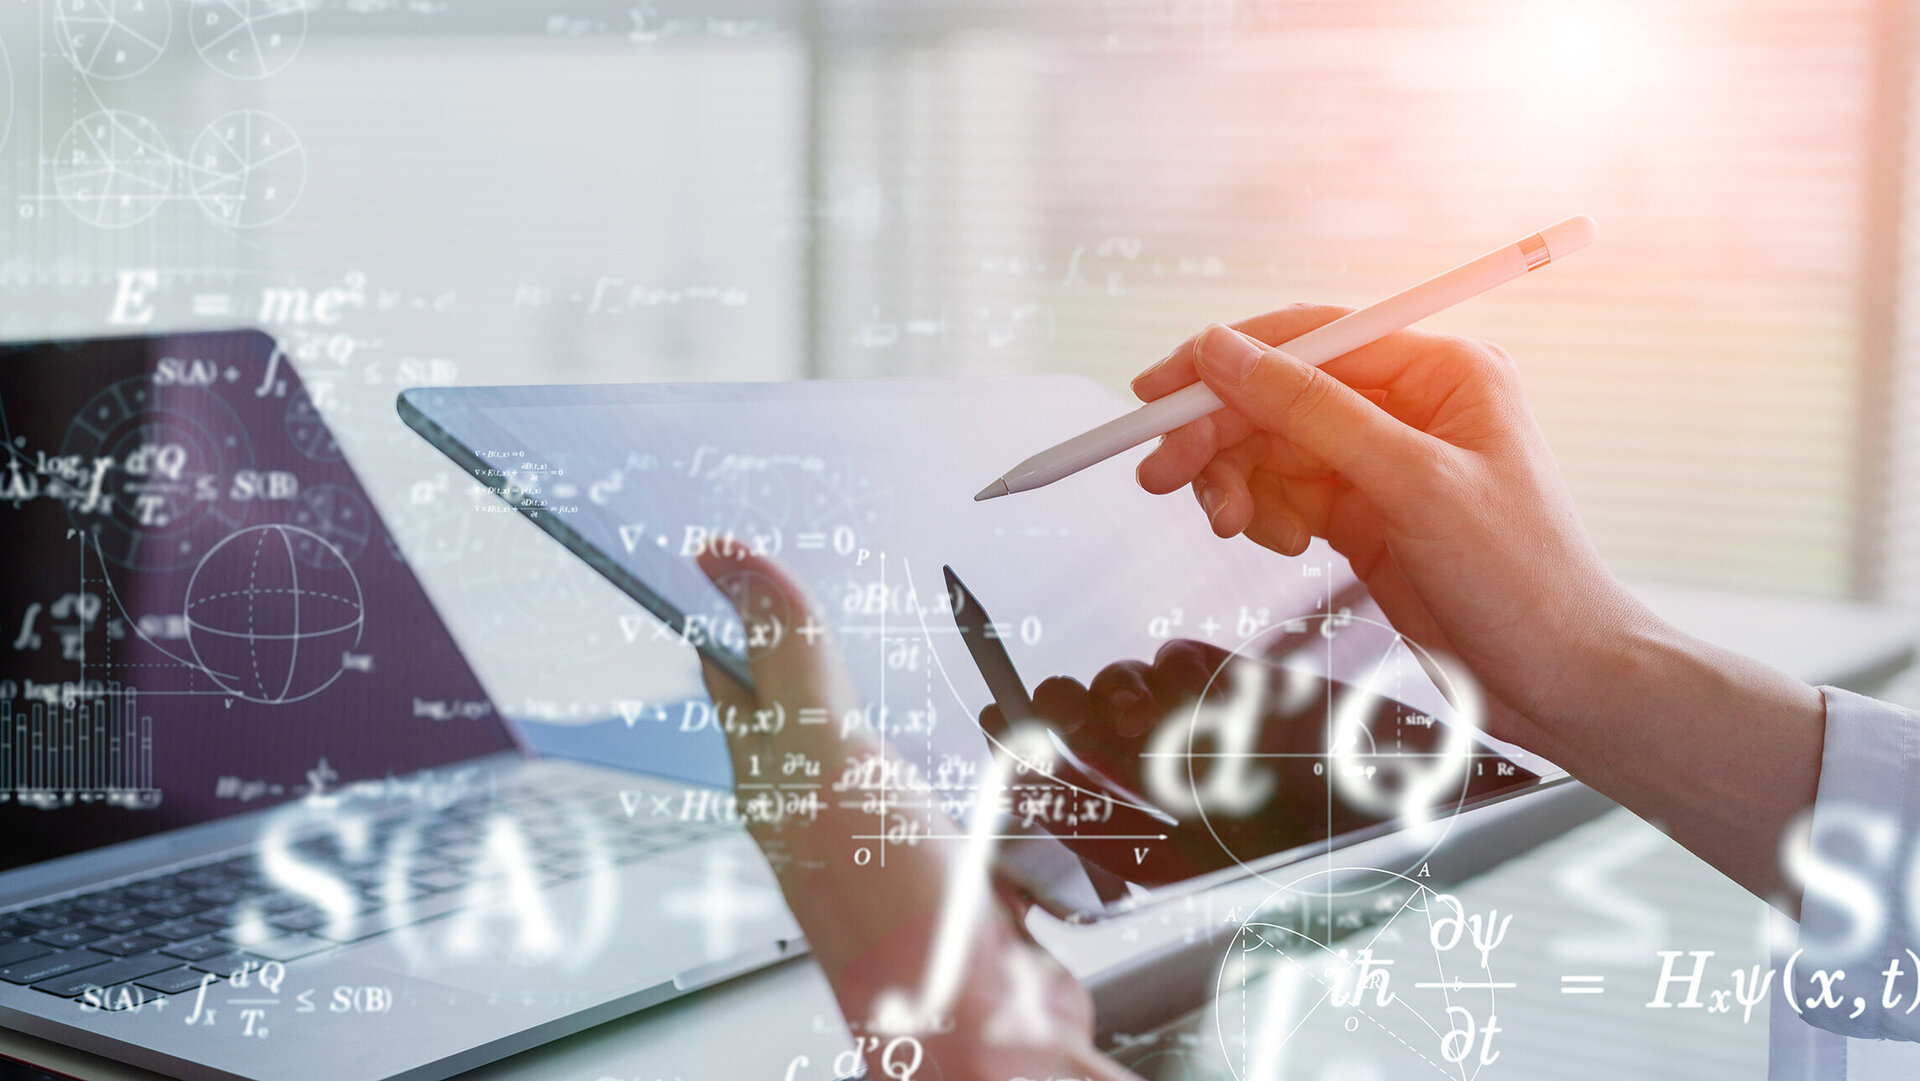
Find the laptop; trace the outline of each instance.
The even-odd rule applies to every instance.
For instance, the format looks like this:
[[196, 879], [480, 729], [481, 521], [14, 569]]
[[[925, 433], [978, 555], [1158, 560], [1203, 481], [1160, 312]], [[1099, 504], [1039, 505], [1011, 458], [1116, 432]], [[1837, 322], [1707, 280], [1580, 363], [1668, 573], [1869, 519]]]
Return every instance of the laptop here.
[[180, 1079], [438, 1079], [803, 951], [763, 860], [710, 787], [581, 763], [531, 758], [476, 679], [289, 362], [263, 333], [230, 331], [0, 346], [0, 797], [0, 1025]]

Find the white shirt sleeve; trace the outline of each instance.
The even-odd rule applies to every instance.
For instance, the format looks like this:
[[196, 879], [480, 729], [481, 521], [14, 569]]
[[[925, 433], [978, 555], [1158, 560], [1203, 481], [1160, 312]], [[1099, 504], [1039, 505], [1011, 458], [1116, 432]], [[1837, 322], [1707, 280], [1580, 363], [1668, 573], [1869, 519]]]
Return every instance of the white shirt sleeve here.
[[1834, 688], [1822, 688], [1826, 704], [1826, 728], [1818, 791], [1803, 857], [1789, 856], [1789, 874], [1806, 882], [1795, 948], [1779, 959], [1779, 1000], [1774, 1022], [1787, 1023], [1786, 1011], [1827, 1032], [1863, 1039], [1920, 1040], [1920, 713]]

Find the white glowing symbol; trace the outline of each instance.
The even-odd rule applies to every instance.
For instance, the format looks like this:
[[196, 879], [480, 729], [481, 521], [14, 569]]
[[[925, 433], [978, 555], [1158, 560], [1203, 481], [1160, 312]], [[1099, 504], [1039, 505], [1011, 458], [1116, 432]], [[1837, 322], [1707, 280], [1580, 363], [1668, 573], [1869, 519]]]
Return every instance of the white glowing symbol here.
[[698, 890], [683, 890], [668, 894], [662, 898], [663, 912], [672, 917], [699, 921], [703, 932], [705, 951], [710, 958], [730, 957], [737, 943], [736, 928], [738, 923], [766, 916], [778, 909], [769, 889], [748, 887], [734, 878], [736, 866], [731, 854], [722, 848], [707, 855], [703, 887]]
[[[498, 814], [489, 818], [481, 853], [465, 892], [465, 905], [451, 922], [444, 940], [450, 956], [469, 957], [480, 955], [489, 943], [484, 928], [490, 917], [505, 914], [518, 933], [512, 951], [517, 961], [530, 962], [553, 957], [559, 950], [560, 936], [534, 870], [533, 857], [522, 833], [511, 819]], [[506, 907], [488, 909], [501, 901]]]
[[1364, 685], [1347, 689], [1335, 707], [1330, 762], [1335, 789], [1346, 804], [1381, 818], [1398, 817], [1412, 830], [1427, 826], [1441, 797], [1458, 788], [1466, 772], [1482, 710], [1477, 685], [1456, 664], [1423, 653], [1427, 667], [1457, 713], [1457, 723], [1441, 726], [1444, 742], [1435, 750], [1430, 766], [1419, 768], [1405, 764], [1419, 759], [1402, 759], [1398, 785], [1391, 788], [1382, 784], [1379, 769], [1365, 760], [1376, 757], [1362, 749], [1363, 738], [1371, 744], [1368, 723], [1380, 698], [1372, 689], [1385, 663], [1385, 657]]
[[[416, 969], [430, 968], [438, 961], [476, 958], [490, 951], [490, 924], [501, 923], [509, 930], [508, 958], [521, 965], [554, 964], [573, 972], [593, 965], [613, 933], [619, 898], [619, 878], [594, 821], [575, 807], [567, 819], [577, 838], [582, 862], [579, 889], [566, 892], [578, 900], [576, 925], [563, 929], [554, 909], [555, 890], [542, 888], [532, 849], [514, 818], [497, 812], [487, 820], [479, 853], [465, 885], [461, 909], [450, 918], [417, 925], [413, 919], [409, 878], [418, 842], [418, 824], [399, 833], [386, 864], [383, 891], [398, 945]], [[440, 951], [437, 957], [430, 947], [428, 931], [433, 933]]]
[[[1276, 782], [1270, 770], [1250, 766], [1260, 730], [1269, 677], [1269, 666], [1237, 657], [1232, 662], [1228, 693], [1197, 704], [1185, 725], [1172, 715], [1154, 731], [1142, 756], [1146, 794], [1156, 805], [1183, 819], [1209, 812], [1243, 817], [1266, 805], [1273, 795]], [[1193, 748], [1208, 746], [1204, 779], [1194, 782]]]
[[1056, 752], [1044, 726], [1023, 723], [1011, 730], [1001, 742], [1006, 752], [995, 754], [981, 789], [959, 858], [950, 866], [929, 963], [916, 1001], [904, 989], [892, 988], [875, 998], [872, 1027], [881, 1032], [906, 1033], [935, 1031], [958, 990], [981, 914], [988, 898], [990, 867], [997, 846], [1002, 804], [1014, 773], [1022, 767], [1046, 774], [1052, 767]]

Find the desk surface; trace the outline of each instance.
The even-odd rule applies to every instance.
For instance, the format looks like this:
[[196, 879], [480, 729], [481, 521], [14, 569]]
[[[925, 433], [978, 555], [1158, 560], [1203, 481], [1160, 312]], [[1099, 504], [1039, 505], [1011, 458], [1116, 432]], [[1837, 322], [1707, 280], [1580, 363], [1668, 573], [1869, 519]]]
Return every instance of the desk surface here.
[[[1456, 892], [1470, 905], [1513, 911], [1520, 950], [1503, 955], [1515, 963], [1503, 976], [1522, 987], [1503, 1009], [1509, 1076], [1541, 1076], [1546, 1064], [1560, 1077], [1666, 1076], [1690, 1079], [1758, 1077], [1765, 1068], [1765, 1010], [1743, 1025], [1698, 1011], [1665, 1013], [1655, 1025], [1642, 1007], [1658, 970], [1646, 971], [1656, 949], [1712, 949], [1726, 966], [1765, 965], [1764, 906], [1639, 820], [1617, 810], [1468, 883]], [[824, 979], [811, 960], [802, 958], [464, 1074], [473, 1081], [652, 1081], [656, 1079], [783, 1078], [829, 1081], [836, 1054], [852, 1046]], [[1647, 585], [1636, 589], [1659, 613], [1690, 633], [1758, 658], [1808, 682], [1840, 684], [1871, 692], [1883, 678], [1909, 663], [1920, 635], [1920, 619], [1871, 606], [1794, 598], [1759, 597], [1684, 587]], [[152, 1075], [0, 1030], [0, 1052], [87, 1079], [135, 1079]], [[1156, 915], [1152, 911], [1096, 928], [1062, 928], [1078, 957], [1122, 960], [1138, 949]], [[1562, 970], [1603, 973], [1618, 993], [1576, 1000], [1556, 993], [1553, 974]], [[1300, 1052], [1339, 1058], [1339, 1048], [1302, 1041]], [[1239, 884], [1218, 899], [1230, 905], [1249, 889]], [[1609, 948], [1624, 959], [1607, 969]]]

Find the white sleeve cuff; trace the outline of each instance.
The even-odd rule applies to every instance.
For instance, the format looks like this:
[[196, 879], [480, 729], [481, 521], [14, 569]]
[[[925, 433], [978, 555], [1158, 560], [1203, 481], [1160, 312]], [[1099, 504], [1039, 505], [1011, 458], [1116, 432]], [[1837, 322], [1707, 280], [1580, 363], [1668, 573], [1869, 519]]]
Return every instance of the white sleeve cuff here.
[[1825, 687], [1826, 721], [1821, 770], [1809, 841], [1796, 871], [1805, 884], [1797, 948], [1780, 970], [1780, 991], [1786, 1004], [1808, 1023], [1849, 1037], [1920, 1040], [1920, 911], [1913, 907], [1916, 892], [1909, 886], [1920, 878], [1920, 788], [1915, 775], [1920, 759], [1920, 714], [1845, 691]]

